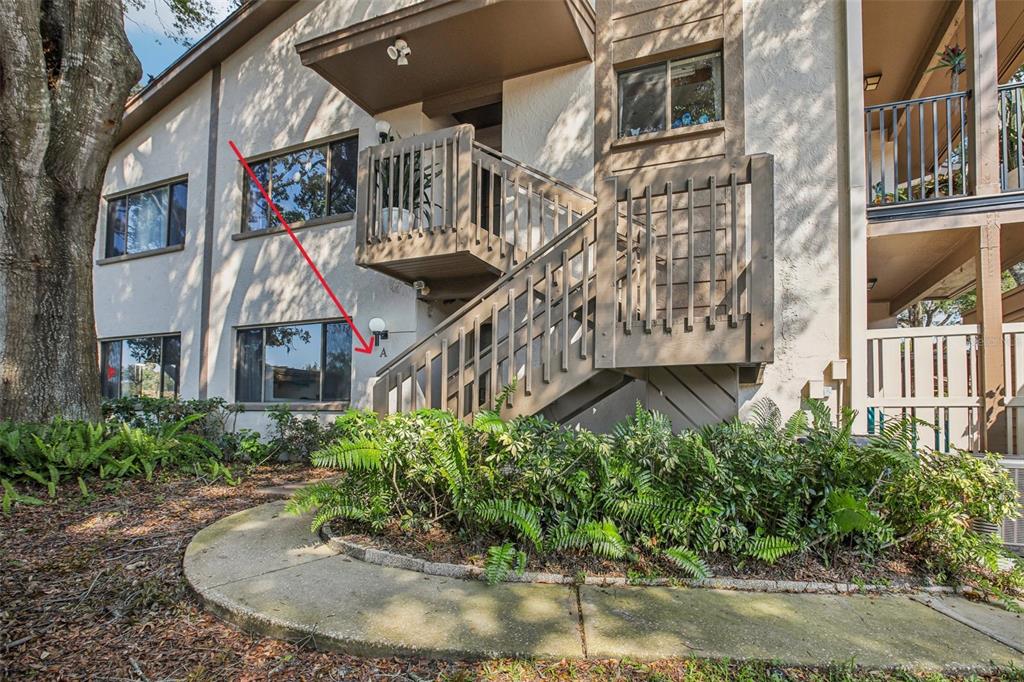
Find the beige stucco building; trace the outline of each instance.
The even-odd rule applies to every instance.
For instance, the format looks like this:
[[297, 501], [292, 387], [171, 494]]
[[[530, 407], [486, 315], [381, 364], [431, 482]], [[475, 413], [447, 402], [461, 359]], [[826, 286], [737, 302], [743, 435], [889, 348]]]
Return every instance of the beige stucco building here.
[[[96, 315], [105, 393], [220, 397], [247, 405], [239, 425], [263, 428], [267, 408], [280, 403], [325, 417], [353, 405], [388, 411], [430, 406], [469, 415], [503, 400], [505, 414], [537, 413], [603, 429], [641, 402], [666, 413], [680, 429], [745, 414], [762, 397], [791, 413], [810, 397], [859, 411], [858, 430], [876, 430], [887, 416], [911, 414], [934, 425], [920, 436], [929, 446], [1000, 450], [1016, 468], [1024, 439], [1016, 414], [1024, 382], [1024, 326], [1003, 320], [999, 272], [1024, 258], [1024, 195], [1020, 194], [1021, 90], [1013, 78], [1024, 57], [1024, 7], [1008, 0], [596, 0], [254, 1], [244, 5], [131, 101], [108, 169], [96, 245]], [[978, 305], [971, 324], [915, 329], [896, 327], [899, 313], [917, 302], [977, 289]], [[352, 330], [264, 198], [265, 189], [351, 318]], [[967, 47], [958, 84], [935, 65], [935, 53], [952, 44]], [[1024, 544], [1024, 523], [1006, 527], [1007, 538]], [[258, 182], [250, 179], [229, 144], [245, 155]]]

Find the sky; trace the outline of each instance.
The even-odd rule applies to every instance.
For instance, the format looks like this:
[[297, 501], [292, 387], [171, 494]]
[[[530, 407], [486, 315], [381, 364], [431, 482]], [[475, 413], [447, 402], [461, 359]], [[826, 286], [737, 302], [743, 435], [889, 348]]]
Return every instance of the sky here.
[[[143, 71], [143, 83], [156, 76], [188, 49], [166, 35], [173, 30], [173, 18], [164, 0], [147, 0], [144, 9], [139, 10], [130, 7], [125, 20], [126, 32], [136, 54], [142, 63]], [[214, 22], [219, 22], [229, 14], [236, 5], [232, 0], [210, 0], [215, 8]], [[192, 42], [201, 37], [201, 33], [188, 37]]]

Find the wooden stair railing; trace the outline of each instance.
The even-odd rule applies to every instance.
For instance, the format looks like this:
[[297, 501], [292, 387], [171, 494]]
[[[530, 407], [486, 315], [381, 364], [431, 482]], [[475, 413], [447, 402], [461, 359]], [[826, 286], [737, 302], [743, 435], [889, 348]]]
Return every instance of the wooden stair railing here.
[[597, 258], [597, 270], [616, 284], [600, 290], [596, 307], [603, 313], [595, 361], [597, 367], [610, 368], [713, 364], [761, 365], [773, 360], [774, 298], [774, 247], [773, 158], [761, 153], [734, 160], [707, 161], [636, 173], [633, 177], [605, 179], [599, 191], [598, 233], [617, 237], [603, 240]]
[[[721, 364], [757, 367], [773, 360], [774, 298], [773, 252], [774, 248], [773, 161], [769, 155], [752, 155], [733, 161], [711, 161], [643, 172], [627, 178], [611, 178], [602, 183], [598, 206], [555, 233], [435, 329], [380, 370], [374, 390], [374, 409], [383, 414], [429, 407], [447, 409], [466, 419], [482, 409], [502, 408], [503, 415], [535, 414], [605, 370], [665, 366]], [[497, 221], [492, 248], [509, 243], [509, 261], [518, 253]], [[496, 405], [497, 397], [510, 385], [505, 405]]]
[[358, 162], [356, 227], [357, 231], [357, 262], [373, 267], [435, 256], [469, 252], [484, 262], [496, 273], [506, 272], [576, 223], [578, 218], [595, 207], [595, 197], [474, 141], [472, 125], [461, 125], [363, 149]]
[[[447, 409], [465, 418], [480, 410], [502, 407], [505, 416], [534, 413], [594, 375], [593, 356], [596, 310], [593, 305], [600, 280], [594, 265], [597, 236], [593, 210], [589, 211], [438, 326], [431, 334], [414, 345], [379, 371], [374, 389], [374, 409], [383, 414], [429, 407]], [[504, 387], [514, 385], [503, 407], [494, 404]]]

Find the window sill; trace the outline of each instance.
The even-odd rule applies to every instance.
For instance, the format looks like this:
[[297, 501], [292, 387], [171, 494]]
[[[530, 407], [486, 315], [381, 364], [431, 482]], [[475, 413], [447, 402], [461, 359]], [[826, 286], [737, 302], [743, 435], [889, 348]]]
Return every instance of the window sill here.
[[619, 138], [612, 142], [611, 149], [625, 148], [633, 146], [657, 142], [683, 140], [712, 135], [724, 132], [725, 126], [725, 120], [682, 127], [669, 130], [647, 133], [639, 135]]
[[137, 253], [123, 255], [98, 259], [94, 262], [99, 266], [107, 265], [167, 254], [184, 250], [184, 243], [179, 245], [169, 246]]
[[339, 401], [317, 402], [314, 401], [310, 402], [296, 402], [292, 403], [284, 402], [246, 402], [236, 403], [234, 404], [241, 407], [246, 411], [268, 411], [274, 408], [286, 407], [293, 412], [304, 412], [323, 411], [327, 412], [344, 411], [350, 409], [350, 402], [346, 401]]
[[[330, 225], [352, 221], [354, 218], [354, 213], [350, 212], [331, 216], [293, 223], [289, 223], [292, 231], [306, 228], [319, 226]], [[282, 234], [286, 234], [287, 231], [281, 226], [275, 226], [275, 227], [263, 230], [233, 233], [230, 238], [235, 241], [267, 236]]]

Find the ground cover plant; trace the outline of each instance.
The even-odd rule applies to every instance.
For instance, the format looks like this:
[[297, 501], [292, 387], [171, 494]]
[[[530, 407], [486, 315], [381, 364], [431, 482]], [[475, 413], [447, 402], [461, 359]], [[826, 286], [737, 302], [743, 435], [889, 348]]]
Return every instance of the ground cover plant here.
[[352, 411], [336, 420], [338, 439], [312, 455], [313, 465], [344, 471], [342, 476], [301, 489], [289, 502], [292, 512], [316, 511], [312, 527], [340, 519], [371, 532], [395, 525], [414, 533], [442, 526], [455, 535], [487, 537], [486, 576], [496, 582], [524, 566], [528, 558], [565, 552], [628, 561], [656, 558], [691, 579], [709, 575], [708, 555], [724, 555], [737, 565], [775, 562], [788, 555], [805, 554], [827, 563], [840, 549], [869, 561], [893, 551], [912, 552], [938, 579], [971, 583], [1002, 596], [1024, 586], [1023, 569], [1002, 570], [997, 562], [1005, 555], [997, 538], [973, 532], [970, 519], [995, 523], [1016, 510], [1015, 488], [992, 455], [917, 453], [914, 440], [916, 425], [890, 420], [882, 433], [857, 444], [851, 437], [853, 415], [845, 411], [837, 420], [818, 402], [785, 421], [772, 403], [761, 403], [749, 422], [734, 421], [674, 435], [665, 417], [640, 408], [608, 436], [563, 427], [535, 416], [504, 420], [496, 412], [483, 412], [467, 425], [446, 412], [428, 410], [379, 418], [372, 413]]
[[157, 471], [187, 472], [209, 481], [221, 480], [235, 484], [240, 467], [249, 468], [270, 462], [293, 461], [308, 463], [310, 454], [336, 437], [334, 426], [312, 417], [299, 417], [283, 406], [269, 411], [271, 428], [265, 438], [253, 430], [236, 428], [237, 415], [243, 409], [220, 398], [189, 400], [143, 397], [123, 397], [103, 403], [103, 421], [95, 423], [57, 418], [48, 423], [0, 422], [0, 510], [7, 515], [17, 505], [40, 505], [44, 497], [54, 497], [66, 479], [75, 483], [81, 496], [89, 496], [95, 481], [140, 477], [150, 481]]

